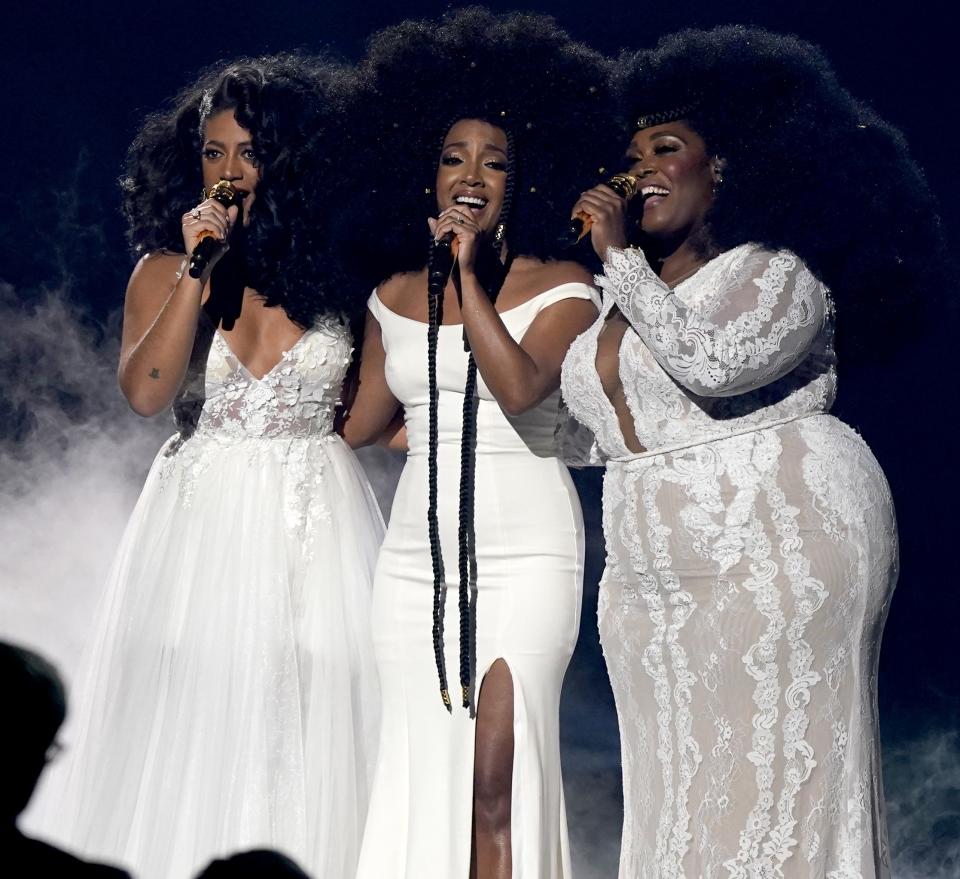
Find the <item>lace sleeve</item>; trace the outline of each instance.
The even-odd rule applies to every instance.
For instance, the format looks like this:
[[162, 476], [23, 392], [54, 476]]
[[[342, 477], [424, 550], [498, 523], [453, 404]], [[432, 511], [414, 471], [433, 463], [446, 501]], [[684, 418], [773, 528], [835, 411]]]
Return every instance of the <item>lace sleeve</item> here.
[[640, 250], [609, 248], [603, 275], [596, 278], [600, 286], [614, 298], [622, 312], [662, 367], [680, 384], [698, 396], [729, 396], [748, 392], [783, 377], [801, 360], [822, 328], [828, 308], [825, 289], [794, 253], [787, 251], [773, 252], [747, 245], [724, 254], [707, 265], [684, 285], [684, 298], [696, 303], [689, 305], [659, 279]]

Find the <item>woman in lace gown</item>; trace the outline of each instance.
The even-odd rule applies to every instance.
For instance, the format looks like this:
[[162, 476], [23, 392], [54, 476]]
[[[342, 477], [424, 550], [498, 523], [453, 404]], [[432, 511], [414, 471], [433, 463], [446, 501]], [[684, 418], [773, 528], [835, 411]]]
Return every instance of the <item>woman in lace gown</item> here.
[[[126, 863], [141, 877], [188, 877], [212, 858], [242, 848], [280, 848], [316, 876], [348, 877], [355, 869], [374, 755], [378, 696], [369, 630], [372, 573], [383, 525], [372, 491], [354, 455], [332, 427], [351, 352], [352, 338], [342, 315], [350, 300], [325, 286], [309, 234], [316, 223], [306, 192], [288, 187], [305, 172], [318, 172], [310, 157], [331, 123], [323, 104], [326, 77], [303, 60], [279, 57], [236, 63], [210, 72], [178, 98], [173, 111], [150, 118], [132, 149], [125, 204], [134, 247], [142, 254], [127, 291], [119, 378], [133, 409], [150, 416], [172, 405], [178, 432], [160, 451], [123, 537], [102, 604], [76, 700], [79, 708], [67, 777], [49, 787], [42, 823], [49, 834], [79, 849]], [[184, 270], [202, 231], [232, 242], [226, 257], [219, 249], [199, 279]], [[194, 207], [197, 191], [227, 179], [243, 196], [242, 217], [209, 198]]]
[[[599, 626], [621, 730], [625, 814], [620, 865], [621, 879], [745, 877], [875, 877], [888, 875], [878, 739], [876, 677], [881, 632], [897, 573], [897, 534], [889, 488], [877, 463], [858, 433], [828, 414], [835, 395], [834, 304], [867, 322], [853, 304], [859, 297], [875, 309], [880, 293], [915, 288], [918, 253], [929, 253], [937, 235], [927, 220], [910, 241], [898, 241], [864, 210], [873, 192], [873, 209], [931, 207], [922, 179], [890, 129], [838, 86], [815, 47], [765, 32], [726, 28], [675, 35], [624, 65], [625, 103], [644, 115], [633, 115], [626, 163], [643, 189], [631, 206], [603, 186], [586, 193], [575, 208], [594, 216], [593, 243], [603, 261], [601, 317], [573, 345], [563, 365], [562, 391], [573, 414], [593, 431], [606, 465], [603, 518], [608, 556], [599, 599]], [[812, 145], [828, 162], [805, 162]], [[868, 241], [860, 231], [864, 223], [882, 239]], [[892, 191], [876, 196], [877, 178]]]
[[[404, 151], [422, 161], [415, 169], [396, 167], [390, 141], [391, 199], [407, 213], [396, 218], [373, 213], [386, 229], [407, 233], [400, 259], [384, 244], [382, 282], [370, 298], [357, 401], [344, 427], [351, 444], [373, 440], [402, 407], [409, 447], [375, 577], [373, 629], [383, 696], [382, 733], [358, 876], [367, 879], [563, 878], [571, 876], [559, 751], [559, 702], [563, 677], [578, 637], [583, 569], [583, 526], [578, 498], [558, 449], [559, 369], [568, 345], [596, 317], [598, 299], [583, 268], [570, 262], [545, 262], [565, 222], [557, 209], [579, 180], [590, 175], [564, 147], [586, 114], [600, 114], [602, 75], [597, 56], [574, 44], [544, 16], [504, 16], [471, 9], [434, 28], [411, 22], [376, 36], [364, 66], [383, 119], [405, 118]], [[425, 235], [428, 216], [435, 240], [452, 233], [460, 249], [451, 279], [440, 273], [437, 314], [428, 308]], [[551, 87], [567, 102], [567, 118], [547, 93]], [[430, 379], [430, 339], [435, 339], [435, 385]], [[395, 189], [406, 178], [417, 193]]]

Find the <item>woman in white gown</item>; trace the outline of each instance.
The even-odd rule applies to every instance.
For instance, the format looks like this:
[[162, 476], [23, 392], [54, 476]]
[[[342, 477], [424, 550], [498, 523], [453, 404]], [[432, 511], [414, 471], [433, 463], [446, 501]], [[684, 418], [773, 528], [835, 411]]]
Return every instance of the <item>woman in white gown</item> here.
[[[402, 406], [409, 447], [375, 577], [373, 629], [383, 696], [382, 728], [374, 786], [358, 875], [364, 879], [562, 878], [571, 875], [557, 731], [561, 684], [578, 635], [583, 566], [583, 527], [579, 503], [555, 438], [559, 412], [559, 367], [569, 344], [597, 315], [597, 297], [583, 268], [570, 262], [544, 262], [564, 224], [559, 200], [591, 171], [565, 149], [583, 114], [600, 113], [602, 74], [597, 57], [576, 45], [543, 16], [496, 17], [473, 9], [433, 28], [410, 22], [375, 37], [364, 66], [382, 119], [406, 118], [403, 151], [421, 164], [394, 166], [395, 144], [390, 148], [391, 201], [405, 213], [391, 218], [374, 209], [385, 230], [407, 230], [406, 251], [386, 250], [380, 285], [370, 298], [356, 407], [346, 421], [345, 436], [356, 445], [376, 438]], [[427, 308], [426, 218], [437, 211], [429, 226], [435, 240], [452, 235], [460, 249], [453, 275], [441, 270], [434, 306]], [[416, 195], [402, 189], [404, 179], [419, 187]]]
[[[278, 57], [234, 64], [210, 72], [178, 98], [173, 111], [150, 118], [132, 148], [125, 206], [135, 249], [143, 254], [127, 289], [119, 378], [133, 409], [150, 416], [172, 405], [178, 432], [159, 452], [123, 538], [98, 616], [85, 671], [76, 690], [76, 734], [63, 784], [48, 787], [41, 821], [49, 834], [79, 849], [127, 864], [141, 877], [188, 877], [213, 857], [254, 846], [281, 849], [318, 877], [348, 877], [355, 869], [374, 755], [378, 698], [369, 627], [372, 574], [383, 525], [374, 496], [354, 455], [332, 427], [353, 344], [344, 316], [350, 300], [326, 287], [310, 232], [317, 226], [309, 193], [290, 183], [320, 172], [310, 158], [331, 132], [324, 71], [301, 59]], [[242, 216], [211, 198], [194, 206], [197, 191], [228, 180], [242, 197]], [[198, 279], [186, 267], [203, 233], [232, 243], [229, 251], [218, 247]]]
[[[876, 680], [881, 631], [897, 573], [897, 534], [890, 494], [884, 475], [861, 437], [828, 413], [836, 391], [832, 287], [843, 313], [857, 315], [864, 334], [880, 293], [915, 288], [918, 254], [932, 254], [937, 232], [929, 219], [900, 241], [882, 228], [875, 242], [862, 235], [872, 192], [874, 209], [931, 207], [924, 182], [890, 130], [837, 85], [819, 51], [805, 43], [759, 31], [726, 28], [675, 35], [625, 66], [625, 101], [645, 114], [633, 119], [626, 163], [641, 187], [639, 226], [625, 225], [625, 201], [600, 186], [574, 206], [594, 217], [593, 243], [604, 261], [602, 313], [594, 326], [574, 343], [563, 366], [562, 390], [574, 415], [593, 430], [606, 464], [603, 517], [608, 556], [599, 599], [599, 626], [621, 730], [625, 812], [620, 867], [621, 879], [714, 879], [718, 877], [875, 877], [888, 875], [876, 703]], [[808, 163], [806, 150], [814, 149], [828, 160]], [[877, 179], [890, 191], [877, 197]]]

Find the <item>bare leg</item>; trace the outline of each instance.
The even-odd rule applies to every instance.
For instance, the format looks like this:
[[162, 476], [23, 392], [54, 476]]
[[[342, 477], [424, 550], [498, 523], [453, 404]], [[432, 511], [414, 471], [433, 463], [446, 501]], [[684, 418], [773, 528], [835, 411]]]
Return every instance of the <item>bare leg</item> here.
[[473, 840], [470, 879], [511, 879], [512, 869], [511, 830], [511, 805], [514, 746], [513, 723], [514, 717], [512, 676], [504, 659], [497, 659], [483, 680], [477, 702], [474, 774]]

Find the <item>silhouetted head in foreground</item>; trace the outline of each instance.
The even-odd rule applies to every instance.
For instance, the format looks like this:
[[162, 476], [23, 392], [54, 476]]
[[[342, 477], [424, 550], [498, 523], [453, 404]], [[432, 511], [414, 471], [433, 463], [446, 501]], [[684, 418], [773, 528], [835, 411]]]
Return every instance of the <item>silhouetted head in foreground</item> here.
[[12, 644], [0, 642], [0, 697], [3, 707], [3, 720], [0, 724], [0, 757], [4, 782], [0, 787], [0, 806], [3, 823], [13, 823], [26, 806], [55, 745], [55, 737], [66, 716], [66, 694], [61, 678], [53, 665], [32, 651]]
[[292, 860], [279, 852], [268, 850], [251, 850], [213, 861], [198, 875], [196, 879], [309, 879], [308, 875]]

